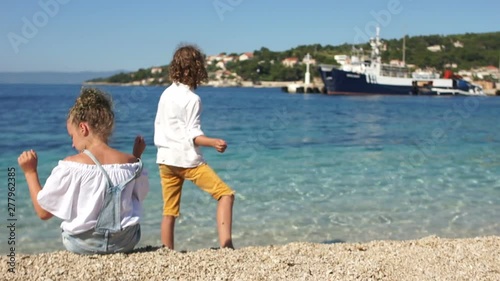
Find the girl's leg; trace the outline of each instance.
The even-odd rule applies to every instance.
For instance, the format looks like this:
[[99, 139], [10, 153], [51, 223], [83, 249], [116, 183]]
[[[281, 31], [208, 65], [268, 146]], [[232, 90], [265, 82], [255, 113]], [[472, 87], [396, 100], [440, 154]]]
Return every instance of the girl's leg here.
[[232, 212], [234, 199], [234, 195], [226, 195], [222, 196], [218, 202], [217, 209], [217, 226], [219, 237], [220, 244], [221, 248], [234, 248], [232, 242]]

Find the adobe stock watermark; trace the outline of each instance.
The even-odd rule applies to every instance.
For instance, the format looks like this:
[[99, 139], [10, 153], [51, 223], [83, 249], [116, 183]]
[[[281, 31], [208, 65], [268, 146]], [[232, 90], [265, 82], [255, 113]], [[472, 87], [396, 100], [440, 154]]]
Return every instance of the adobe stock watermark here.
[[244, 1], [242, 0], [214, 0], [212, 4], [221, 22], [222, 21], [224, 20], [224, 14], [228, 12], [231, 12]]
[[19, 34], [14, 32], [10, 32], [6, 35], [14, 52], [17, 54], [19, 53], [19, 48], [22, 44], [26, 44], [37, 35], [40, 29], [46, 26], [49, 22], [50, 18], [54, 17], [59, 13], [61, 5], [65, 5], [72, 0], [40, 0], [38, 3], [40, 10], [36, 11], [31, 17], [21, 17], [22, 26]]
[[137, 108], [141, 106], [141, 102], [145, 101], [151, 95], [150, 93], [154, 92], [154, 88], [145, 86], [138, 86], [132, 88], [131, 92], [125, 96], [126, 95], [121, 95], [113, 99], [114, 106], [117, 113], [122, 118], [126, 119], [135, 116]]
[[[384, 27], [388, 26], [392, 20], [394, 15], [400, 14], [403, 10], [403, 6], [400, 0], [388, 0], [386, 8], [377, 12], [372, 10], [370, 14], [373, 18], [373, 20], [366, 23], [363, 29], [358, 26], [354, 27], [355, 35], [354, 39], [354, 43], [357, 44], [368, 42], [376, 33], [376, 29], [381, 26]], [[411, 1], [413, 0], [406, 0]]]
[[453, 103], [452, 108], [445, 110], [439, 120], [439, 126], [435, 127], [428, 133], [426, 137], [420, 138], [411, 143], [416, 148], [405, 156], [396, 168], [396, 171], [385, 176], [388, 181], [396, 181], [396, 175], [403, 174], [403, 171], [413, 170], [424, 165], [429, 160], [438, 157], [436, 154], [440, 146], [450, 140], [451, 133], [459, 129], [464, 125], [464, 121], [472, 117], [473, 114], [479, 109], [481, 102], [485, 97], [465, 97], [462, 103]]
[[[276, 138], [277, 131], [285, 130], [291, 123], [290, 114], [287, 107], [284, 107], [279, 109], [275, 109], [269, 121], [268, 126], [261, 127], [261, 129], [256, 132], [244, 142], [238, 150], [237, 154], [248, 154], [248, 158], [243, 161], [230, 161], [226, 163], [226, 169], [235, 171], [231, 173], [235, 178], [239, 178], [239, 173], [248, 171], [248, 167], [253, 166], [258, 155], [262, 150], [262, 148], [266, 148], [268, 143]], [[227, 175], [224, 179], [230, 180], [233, 176]]]
[[449, 138], [448, 133], [455, 131], [462, 127], [465, 120], [471, 117], [474, 112], [479, 109], [481, 97], [468, 97], [463, 100], [463, 104], [455, 103], [453, 104], [453, 108], [445, 111], [442, 118], [441, 126], [433, 129], [429, 137], [414, 143], [417, 149], [417, 150], [412, 151], [408, 157], [408, 161], [411, 166], [415, 167], [423, 165], [426, 159], [432, 158], [438, 146], [443, 143]]

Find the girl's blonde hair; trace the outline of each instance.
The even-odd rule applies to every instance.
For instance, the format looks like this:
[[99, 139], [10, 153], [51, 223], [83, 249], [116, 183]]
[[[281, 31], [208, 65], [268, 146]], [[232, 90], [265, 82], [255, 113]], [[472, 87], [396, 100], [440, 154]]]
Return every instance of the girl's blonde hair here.
[[94, 88], [82, 88], [80, 95], [76, 100], [74, 105], [69, 111], [67, 118], [71, 123], [77, 125], [82, 122], [86, 122], [94, 133], [106, 141], [112, 134], [114, 126], [114, 113], [112, 109], [112, 100], [110, 96], [101, 90]]
[[193, 89], [196, 89], [198, 85], [208, 80], [208, 75], [205, 66], [205, 58], [201, 51], [195, 45], [182, 45], [177, 48], [169, 67], [169, 77], [172, 82], [179, 82], [188, 86]]

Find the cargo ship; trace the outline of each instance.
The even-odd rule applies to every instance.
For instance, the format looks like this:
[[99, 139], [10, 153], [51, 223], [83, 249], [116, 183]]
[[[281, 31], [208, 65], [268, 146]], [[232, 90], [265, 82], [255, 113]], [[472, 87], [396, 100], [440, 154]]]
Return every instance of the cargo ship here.
[[326, 94], [337, 95], [410, 95], [485, 95], [481, 86], [472, 83], [449, 71], [445, 71], [444, 75], [441, 79], [440, 74], [431, 72], [416, 72], [410, 73], [408, 68], [404, 63], [401, 65], [395, 65], [383, 64], [381, 60], [381, 51], [382, 43], [379, 37], [379, 28], [376, 29], [376, 37], [370, 40], [371, 52], [370, 56], [366, 59], [358, 54], [343, 58], [339, 66], [320, 65], [318, 70], [324, 83]]

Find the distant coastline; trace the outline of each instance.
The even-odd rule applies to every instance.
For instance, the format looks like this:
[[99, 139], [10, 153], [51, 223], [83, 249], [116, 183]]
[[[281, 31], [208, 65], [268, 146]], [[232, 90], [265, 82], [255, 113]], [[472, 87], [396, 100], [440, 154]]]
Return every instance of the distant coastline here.
[[105, 77], [114, 75], [123, 71], [118, 70], [116, 71], [92, 71], [70, 72], [44, 71], [16, 72], [0, 72], [0, 83], [5, 84], [81, 84], [90, 79], [97, 77]]
[[[235, 83], [220, 83], [214, 80], [202, 85], [202, 86], [215, 87], [238, 87], [261, 88], [278, 88], [285, 87], [291, 84], [299, 84], [304, 83], [301, 81], [259, 81], [258, 83], [254, 83], [251, 81], [243, 81], [237, 84]], [[135, 83], [121, 83], [99, 82], [84, 82], [83, 85], [93, 85], [100, 86], [98, 85], [111, 86], [159, 86], [164, 87], [170, 85], [170, 83], [166, 83], [154, 85]], [[315, 83], [321, 83], [320, 81]]]

